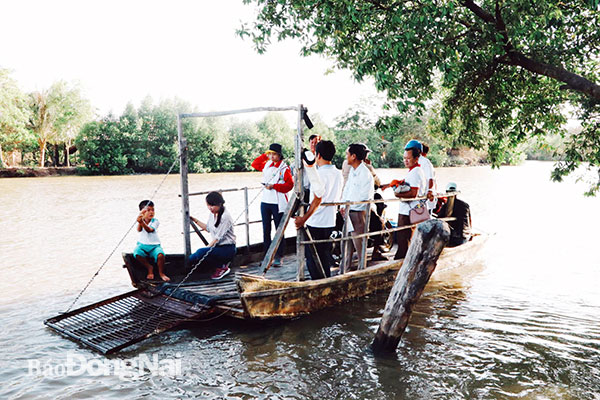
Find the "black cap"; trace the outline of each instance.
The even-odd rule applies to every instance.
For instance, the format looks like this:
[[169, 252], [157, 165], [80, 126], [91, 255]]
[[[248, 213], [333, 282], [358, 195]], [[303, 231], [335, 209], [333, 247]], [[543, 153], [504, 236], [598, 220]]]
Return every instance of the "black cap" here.
[[280, 144], [276, 143], [272, 143], [269, 147], [269, 151], [271, 151], [275, 152], [279, 154], [283, 157], [282, 148], [282, 147]]

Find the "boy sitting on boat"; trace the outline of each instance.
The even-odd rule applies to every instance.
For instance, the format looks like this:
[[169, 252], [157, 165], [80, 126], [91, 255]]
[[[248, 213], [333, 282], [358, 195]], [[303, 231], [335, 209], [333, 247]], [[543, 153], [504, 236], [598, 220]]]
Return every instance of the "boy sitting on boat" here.
[[147, 274], [146, 279], [150, 280], [154, 279], [153, 267], [150, 261], [151, 257], [157, 265], [160, 278], [164, 281], [169, 281], [170, 279], [164, 272], [165, 254], [161, 246], [159, 237], [156, 231], [159, 225], [158, 219], [154, 218], [155, 213], [153, 201], [148, 200], [143, 200], [139, 205], [140, 213], [137, 219], [138, 224], [137, 229], [140, 233], [138, 241], [133, 253], [134, 257], [147, 269]]

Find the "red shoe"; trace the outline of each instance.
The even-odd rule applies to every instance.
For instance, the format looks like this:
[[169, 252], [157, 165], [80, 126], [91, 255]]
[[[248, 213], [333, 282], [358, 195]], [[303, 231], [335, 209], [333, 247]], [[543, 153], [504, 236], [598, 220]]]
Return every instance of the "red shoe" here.
[[211, 279], [216, 280], [218, 280], [229, 274], [231, 270], [230, 269], [227, 265], [223, 265], [222, 267], [217, 268], [211, 277]]

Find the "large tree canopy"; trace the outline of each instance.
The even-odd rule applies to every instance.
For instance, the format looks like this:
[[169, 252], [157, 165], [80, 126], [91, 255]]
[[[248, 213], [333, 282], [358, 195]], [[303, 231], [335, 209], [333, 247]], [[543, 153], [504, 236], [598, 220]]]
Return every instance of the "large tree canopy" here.
[[459, 144], [487, 149], [493, 163], [497, 166], [507, 154], [533, 135], [543, 141], [546, 134], [565, 134], [566, 110], [583, 121], [583, 130], [567, 138], [569, 146], [563, 161], [556, 165], [553, 178], [559, 180], [587, 161], [599, 174], [589, 192], [594, 193], [600, 188], [600, 68], [600, 14], [597, 0], [539, 0], [535, 1], [505, 0], [394, 0], [243, 0], [260, 6], [256, 21], [239, 29], [240, 36], [250, 36], [259, 52], [264, 52], [272, 37], [281, 40], [291, 37], [301, 40], [304, 54], [323, 54], [334, 59], [337, 67], [352, 70], [357, 81], [372, 76], [378, 89], [386, 92], [401, 112], [423, 109], [425, 101], [441, 90], [444, 95], [442, 130]]

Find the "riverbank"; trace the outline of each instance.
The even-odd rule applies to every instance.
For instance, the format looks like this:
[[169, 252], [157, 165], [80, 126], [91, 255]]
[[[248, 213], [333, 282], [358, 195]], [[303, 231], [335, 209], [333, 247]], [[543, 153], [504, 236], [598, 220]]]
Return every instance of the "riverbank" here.
[[10, 168], [0, 168], [0, 178], [30, 177], [64, 176], [67, 175], [78, 175], [77, 167], [15, 167]]

